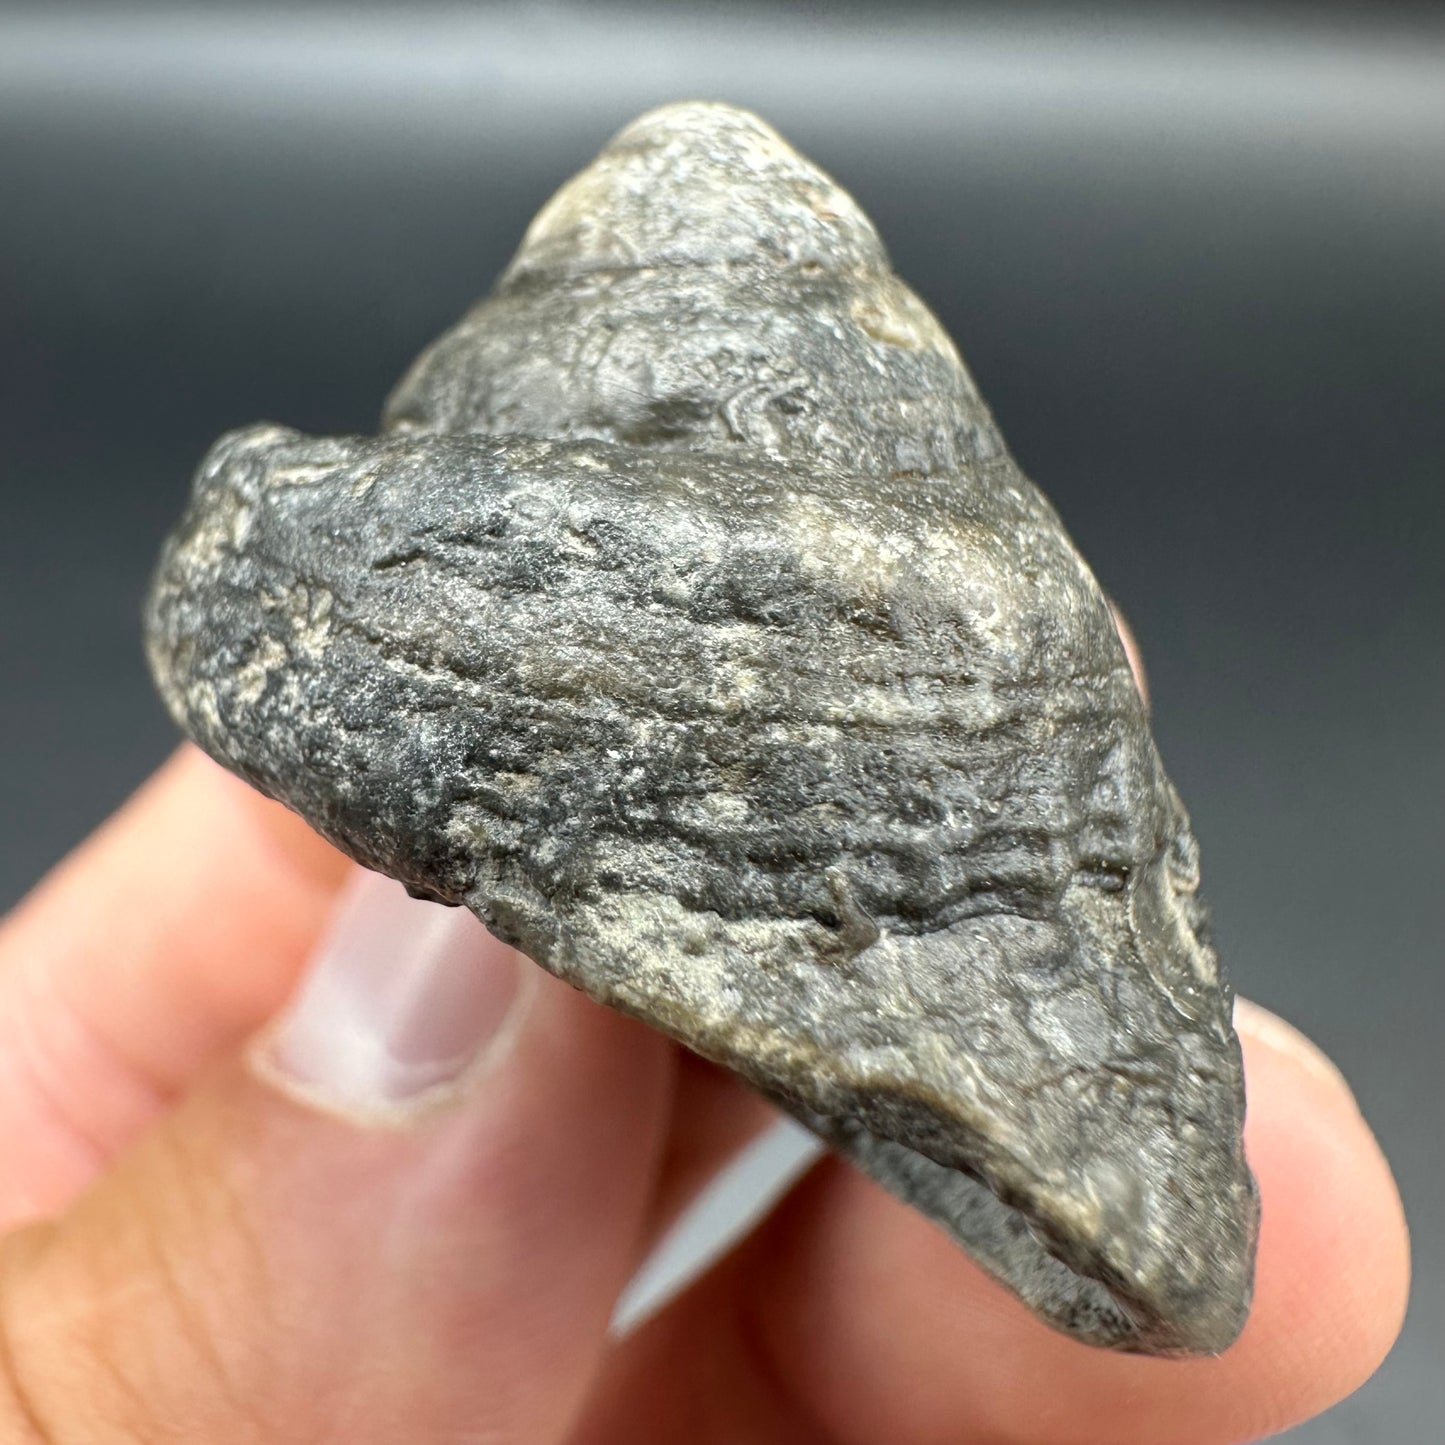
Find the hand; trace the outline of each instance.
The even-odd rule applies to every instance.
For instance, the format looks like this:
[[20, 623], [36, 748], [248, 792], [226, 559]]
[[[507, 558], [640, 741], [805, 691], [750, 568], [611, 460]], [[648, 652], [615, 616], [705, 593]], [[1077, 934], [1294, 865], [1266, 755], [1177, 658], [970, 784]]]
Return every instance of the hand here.
[[25, 902], [0, 930], [0, 1228], [0, 1440], [16, 1445], [462, 1442], [593, 1445], [1013, 1442], [1224, 1442], [1258, 1438], [1317, 1412], [1358, 1385], [1384, 1356], [1401, 1322], [1408, 1272], [1405, 1226], [1389, 1171], [1339, 1074], [1301, 1036], [1267, 1014], [1240, 1009], [1249, 1083], [1248, 1149], [1264, 1195], [1257, 1303], [1241, 1342], [1218, 1361], [1176, 1363], [1105, 1355], [1045, 1330], [935, 1228], [838, 1162], [824, 1162], [741, 1247], [650, 1323], [618, 1343], [605, 1333], [615, 1298], [654, 1240], [725, 1158], [770, 1122], [769, 1110], [724, 1075], [575, 993], [493, 941], [469, 915], [407, 900], [394, 884], [353, 878], [321, 958], [296, 982], [351, 868], [298, 822], [187, 748]]

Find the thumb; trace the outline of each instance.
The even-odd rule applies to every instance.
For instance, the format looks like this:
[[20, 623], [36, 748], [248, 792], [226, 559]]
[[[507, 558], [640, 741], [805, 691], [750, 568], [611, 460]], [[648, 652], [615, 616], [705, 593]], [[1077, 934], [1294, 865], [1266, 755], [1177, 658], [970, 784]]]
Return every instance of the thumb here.
[[263, 1039], [219, 1069], [67, 1214], [0, 1241], [0, 1439], [68, 1445], [149, 1442], [383, 1442], [475, 1439], [533, 1445], [563, 1436], [597, 1364], [614, 1300], [634, 1266], [666, 1118], [671, 1056], [663, 1040], [587, 1001], [493, 939], [470, 914], [408, 899], [399, 886], [369, 874], [352, 884], [291, 1009]]

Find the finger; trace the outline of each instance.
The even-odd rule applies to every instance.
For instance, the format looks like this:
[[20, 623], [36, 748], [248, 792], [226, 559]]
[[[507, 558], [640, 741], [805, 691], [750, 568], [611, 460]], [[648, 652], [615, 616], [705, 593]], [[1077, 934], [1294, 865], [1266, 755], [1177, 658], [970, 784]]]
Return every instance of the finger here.
[[674, 1305], [616, 1348], [576, 1445], [629, 1445], [682, 1438], [681, 1425], [698, 1424], [697, 1442], [728, 1439], [727, 1428], [704, 1426], [709, 1410], [762, 1409], [769, 1398], [799, 1421], [799, 1437], [851, 1442], [1027, 1442], [1031, 1445], [1191, 1445], [1258, 1438], [1308, 1417], [1350, 1392], [1375, 1369], [1399, 1330], [1407, 1290], [1408, 1246], [1399, 1200], [1386, 1164], [1338, 1073], [1294, 1031], [1247, 1008], [1239, 1016], [1251, 1091], [1247, 1143], [1264, 1199], [1256, 1303], [1241, 1341], [1215, 1361], [1172, 1362], [1113, 1355], [1079, 1345], [1035, 1322], [1012, 1296], [981, 1273], [940, 1231], [838, 1162], [823, 1164], [744, 1248]]
[[731, 1073], [685, 1050], [678, 1049], [671, 1121], [644, 1237], [645, 1249], [653, 1246], [705, 1189], [719, 1170], [743, 1149], [779, 1121], [778, 1112]]
[[49, 1441], [138, 1442], [345, 1440], [351, 1445], [482, 1438], [500, 1445], [543, 1445], [562, 1436], [595, 1367], [613, 1302], [629, 1271], [663, 1140], [671, 1057], [664, 1040], [583, 998], [500, 945], [467, 913], [408, 900], [397, 885], [370, 877], [348, 896], [346, 916], [282, 1022], [244, 1062], [228, 1061], [67, 1213], [0, 1244], [0, 1379], [0, 1439], [26, 1439], [26, 1419]]
[[1147, 709], [1150, 703], [1150, 690], [1141, 650], [1136, 637], [1123, 612], [1112, 599], [1105, 597], [1117, 632], [1123, 647], [1139, 693]]
[[341, 856], [296, 818], [188, 747], [180, 751], [119, 813], [52, 873], [0, 927], [0, 1159], [0, 1225], [63, 1205], [151, 1120], [203, 1064], [256, 1028], [284, 999], [347, 866]]
[[[302, 821], [186, 746], [111, 820], [48, 877], [0, 927], [0, 1217], [0, 1227], [63, 1207], [151, 1122], [206, 1064], [261, 1026], [285, 998], [350, 865]], [[775, 1119], [768, 1105], [716, 1067], [688, 1054], [681, 1056], [676, 1110], [643, 1247], [664, 1233], [723, 1163]]]

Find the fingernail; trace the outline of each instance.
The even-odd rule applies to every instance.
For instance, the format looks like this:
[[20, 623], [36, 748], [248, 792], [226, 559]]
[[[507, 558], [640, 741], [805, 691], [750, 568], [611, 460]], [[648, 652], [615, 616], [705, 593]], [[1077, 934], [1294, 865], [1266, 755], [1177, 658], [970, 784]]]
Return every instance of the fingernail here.
[[478, 1064], [515, 1009], [522, 977], [520, 956], [493, 937], [469, 911], [412, 899], [400, 884], [374, 873], [361, 872], [348, 884], [290, 1005], [259, 1047], [257, 1064], [286, 1090], [325, 1110], [355, 1117], [411, 1116], [449, 1091]]
[[1310, 1039], [1282, 1018], [1252, 1001], [1236, 997], [1234, 1009], [1235, 1027], [1292, 1059], [1309, 1073], [1338, 1089], [1354, 1103], [1354, 1095], [1343, 1073]]

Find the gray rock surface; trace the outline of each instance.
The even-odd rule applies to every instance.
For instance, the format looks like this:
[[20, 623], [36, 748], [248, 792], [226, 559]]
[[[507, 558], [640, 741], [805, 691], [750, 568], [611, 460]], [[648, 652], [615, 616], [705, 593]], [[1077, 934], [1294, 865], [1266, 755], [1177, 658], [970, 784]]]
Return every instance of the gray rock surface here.
[[891, 270], [875, 230], [853, 200], [754, 117], [721, 105], [670, 106], [636, 121], [542, 210], [495, 292], [421, 357], [388, 402], [380, 438], [313, 439], [270, 424], [228, 434], [203, 461], [188, 512], [165, 548], [147, 611], [148, 652], [161, 692], [181, 726], [212, 756], [297, 811], [352, 856], [434, 899], [467, 906], [547, 969], [740, 1073], [885, 1185], [936, 1219], [1047, 1321], [1091, 1343], [1156, 1353], [1218, 1352], [1235, 1338], [1249, 1307], [1258, 1206], [1240, 1138], [1244, 1088], [1228, 993], [1209, 940], [1190, 825], [1157, 755], [1105, 598], [1047, 502], [1014, 464], [948, 337]]

